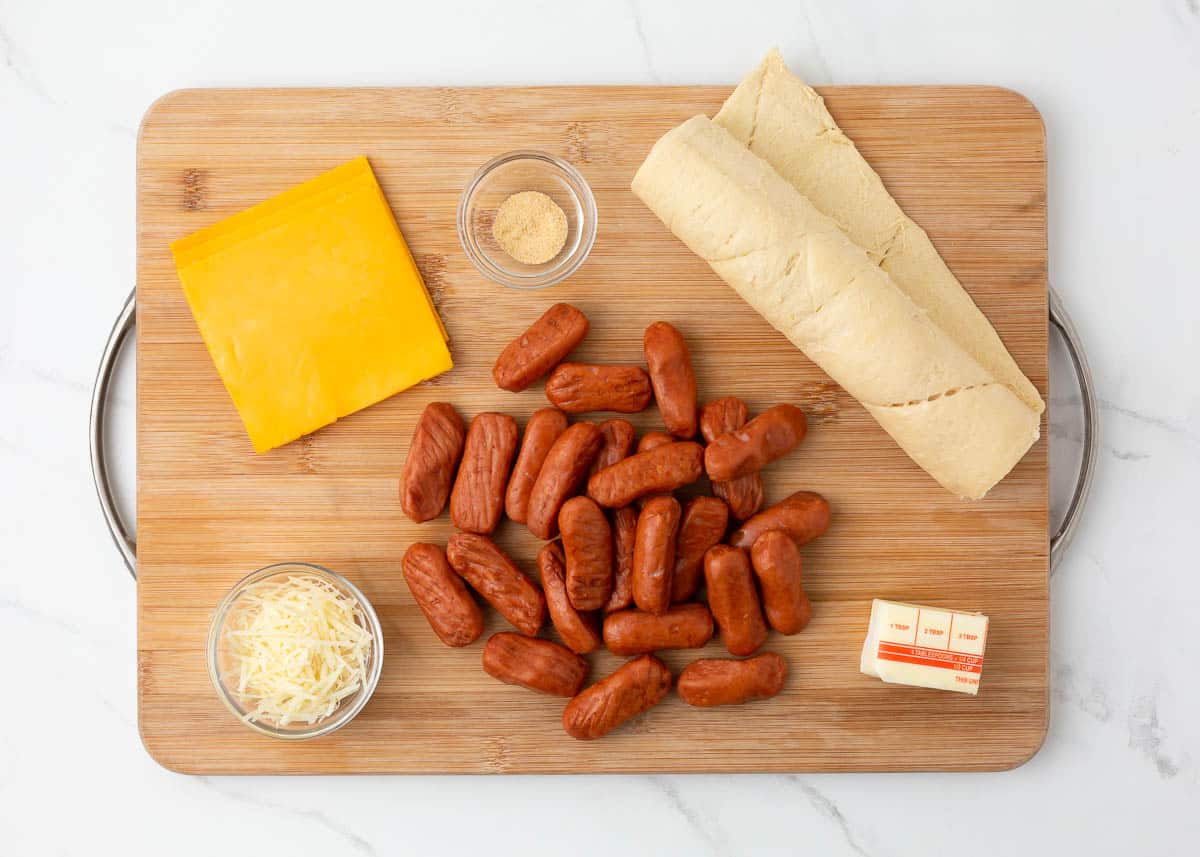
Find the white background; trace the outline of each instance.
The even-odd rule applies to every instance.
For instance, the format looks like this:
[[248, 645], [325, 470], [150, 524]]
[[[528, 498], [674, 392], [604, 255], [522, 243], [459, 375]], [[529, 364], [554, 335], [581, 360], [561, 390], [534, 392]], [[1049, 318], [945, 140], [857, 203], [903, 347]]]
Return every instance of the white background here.
[[[639, 853], [932, 855], [936, 854], [1195, 854], [1200, 833], [1200, 701], [1195, 636], [1200, 597], [1195, 484], [1200, 473], [1200, 401], [1196, 249], [1200, 244], [1200, 0], [1129, 2], [762, 3], [436, 2], [321, 3], [0, 0], [0, 670], [0, 854], [264, 854]], [[108, 327], [134, 280], [134, 147], [139, 117], [157, 96], [178, 86], [643, 83], [735, 83], [773, 44], [812, 83], [992, 83], [1018, 88], [1042, 110], [1048, 131], [1051, 274], [1086, 340], [1102, 399], [1103, 444], [1097, 481], [1082, 533], [1052, 581], [1052, 719], [1044, 750], [1013, 773], [970, 775], [551, 777], [190, 778], [166, 772], [144, 754], [135, 727], [134, 590], [101, 523], [88, 469], [86, 425], [92, 374]], [[1060, 502], [1077, 447], [1076, 398], [1059, 360], [1051, 399], [1055, 495]], [[116, 399], [115, 444], [123, 489], [133, 485], [133, 385], [126, 371]]]

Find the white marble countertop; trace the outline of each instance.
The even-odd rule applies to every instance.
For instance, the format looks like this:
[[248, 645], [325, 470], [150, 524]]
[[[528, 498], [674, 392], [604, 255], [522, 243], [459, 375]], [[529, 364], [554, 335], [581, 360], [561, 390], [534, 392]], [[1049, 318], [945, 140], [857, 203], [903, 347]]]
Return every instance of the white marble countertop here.
[[[111, 853], [194, 855], [250, 852], [301, 854], [612, 853], [618, 846], [645, 853], [914, 855], [936, 853], [1194, 854], [1200, 833], [1200, 700], [1194, 631], [1200, 599], [1194, 480], [1200, 481], [1200, 305], [1195, 272], [1200, 181], [1200, 2], [844, 3], [789, 2], [595, 3], [306, 3], [11, 0], [0, 3], [0, 411], [0, 648], [9, 664], [0, 721], [0, 853], [18, 855]], [[100, 518], [90, 478], [85, 432], [90, 388], [101, 344], [134, 278], [134, 146], [139, 117], [158, 94], [184, 86], [736, 82], [772, 43], [813, 83], [992, 83], [1018, 88], [1042, 110], [1048, 131], [1051, 275], [1087, 343], [1101, 398], [1103, 446], [1095, 488], [1079, 538], [1052, 580], [1052, 718], [1045, 747], [1013, 772], [971, 775], [276, 778], [189, 778], [164, 771], [142, 751], [135, 724], [135, 593]], [[1055, 498], [1060, 502], [1079, 444], [1069, 373], [1056, 361], [1052, 397]], [[122, 486], [133, 485], [133, 383], [127, 366], [116, 396], [115, 443]]]

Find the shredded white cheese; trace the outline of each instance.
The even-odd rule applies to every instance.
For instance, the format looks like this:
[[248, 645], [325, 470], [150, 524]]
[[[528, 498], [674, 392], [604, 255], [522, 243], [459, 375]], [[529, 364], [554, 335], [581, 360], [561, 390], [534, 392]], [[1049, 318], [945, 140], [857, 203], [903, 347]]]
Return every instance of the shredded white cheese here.
[[247, 709], [245, 721], [265, 721], [281, 727], [296, 723], [312, 724], [332, 714], [344, 699], [356, 693], [364, 683], [373, 643], [364, 612], [358, 602], [318, 576], [299, 574], [282, 581], [267, 581], [249, 586], [226, 621], [225, 638], [231, 669], [225, 680]]

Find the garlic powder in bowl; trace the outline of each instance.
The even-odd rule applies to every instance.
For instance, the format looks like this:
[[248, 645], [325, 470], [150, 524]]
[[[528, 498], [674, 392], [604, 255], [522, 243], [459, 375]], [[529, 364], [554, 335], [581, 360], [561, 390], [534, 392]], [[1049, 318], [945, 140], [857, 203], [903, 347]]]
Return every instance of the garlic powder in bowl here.
[[512, 289], [530, 290], [543, 288], [565, 280], [582, 266], [596, 239], [598, 218], [595, 199], [583, 175], [569, 163], [548, 153], [521, 149], [501, 155], [484, 164], [469, 181], [460, 198], [457, 214], [457, 234], [468, 259], [482, 275]]
[[565, 212], [549, 196], [538, 191], [521, 191], [511, 195], [501, 203], [496, 213], [492, 229], [495, 240], [504, 251], [518, 262], [528, 265], [541, 265], [555, 258], [565, 245], [568, 234], [568, 222]]
[[209, 666], [211, 678], [224, 704], [250, 728], [275, 737], [301, 739], [326, 734], [349, 722], [368, 701], [378, 681], [382, 662], [382, 634], [376, 614], [364, 595], [345, 578], [319, 566], [302, 563], [281, 563], [254, 572], [235, 586], [216, 611], [209, 633]]

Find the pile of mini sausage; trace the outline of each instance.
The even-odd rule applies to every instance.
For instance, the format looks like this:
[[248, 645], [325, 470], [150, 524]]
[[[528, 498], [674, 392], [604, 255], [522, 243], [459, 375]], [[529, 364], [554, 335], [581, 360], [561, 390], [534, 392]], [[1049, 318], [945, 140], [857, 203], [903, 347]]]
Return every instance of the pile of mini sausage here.
[[[676, 329], [663, 321], [648, 326], [643, 342], [647, 371], [639, 367], [561, 362], [588, 333], [588, 318], [574, 306], [556, 303], [499, 356], [492, 373], [500, 388], [519, 392], [546, 375], [547, 407], [531, 415], [518, 451], [518, 424], [505, 413], [480, 413], [467, 428], [451, 404], [433, 403], [425, 409], [415, 428], [400, 486], [402, 509], [416, 523], [440, 516], [449, 498], [451, 520], [458, 529], [444, 550], [430, 543], [413, 543], [403, 559], [403, 572], [411, 592], [438, 637], [448, 646], [467, 646], [483, 634], [483, 617], [468, 584], [519, 631], [494, 633], [483, 649], [483, 668], [499, 680], [567, 698], [563, 726], [576, 739], [596, 739], [661, 701], [670, 689], [672, 674], [653, 651], [705, 646], [716, 627], [731, 656], [750, 656], [766, 642], [770, 628], [787, 635], [804, 629], [812, 610], [802, 587], [799, 546], [821, 535], [829, 525], [829, 504], [818, 494], [801, 491], [764, 510], [763, 467], [792, 450], [806, 434], [805, 415], [793, 405], [778, 404], [749, 421], [746, 405], [732, 396], [697, 407], [696, 383], [686, 342]], [[701, 707], [772, 697], [783, 687], [787, 664], [778, 654], [766, 653], [746, 659], [699, 659], [682, 670], [676, 687], [685, 702]], [[536, 537], [547, 541], [537, 556], [540, 589], [490, 538], [503, 516], [525, 524]], [[568, 415], [599, 411], [635, 413], [645, 408], [656, 399], [667, 432], [648, 432], [634, 448], [634, 426], [624, 419], [569, 424]], [[581, 691], [590, 666], [582, 656], [604, 645], [618, 656], [635, 656], [609, 676]], [[708, 473], [714, 496], [696, 496], [682, 506], [672, 493]], [[538, 637], [547, 612], [563, 644]], [[707, 604], [695, 600], [703, 582]], [[698, 430], [708, 446], [692, 441]], [[729, 538], [730, 517], [739, 523]]]

